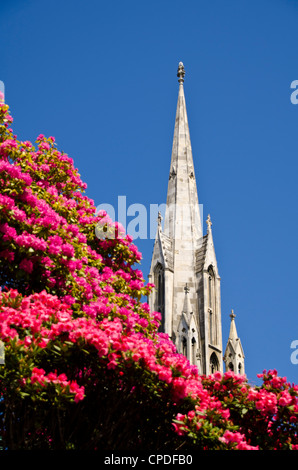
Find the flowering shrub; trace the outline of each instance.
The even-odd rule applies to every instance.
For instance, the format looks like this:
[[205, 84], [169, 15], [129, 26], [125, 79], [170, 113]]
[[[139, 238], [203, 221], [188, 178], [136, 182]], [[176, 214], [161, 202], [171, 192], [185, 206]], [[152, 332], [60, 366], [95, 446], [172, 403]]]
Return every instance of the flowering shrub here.
[[[222, 374], [218, 372], [208, 377], [199, 376], [197, 368], [190, 365], [185, 357], [177, 353], [173, 344], [166, 335], [159, 333], [160, 313], [151, 311], [142, 297], [150, 294], [151, 285], [145, 285], [141, 271], [134, 267], [142, 257], [120, 224], [113, 223], [105, 212], [96, 213], [93, 201], [84, 196], [85, 185], [69, 157], [57, 150], [54, 137], [38, 136], [35, 148], [29, 141], [19, 142], [10, 129], [12, 119], [5, 104], [0, 104], [0, 276], [2, 289], [0, 293], [0, 338], [5, 344], [5, 365], [0, 367], [1, 418], [0, 429], [3, 445], [9, 449], [23, 448], [68, 449], [122, 449], [137, 448], [162, 450], [189, 449], [297, 449], [298, 390], [272, 371], [264, 374], [262, 387], [250, 387], [245, 378], [229, 372]], [[96, 230], [106, 236], [96, 237]]]

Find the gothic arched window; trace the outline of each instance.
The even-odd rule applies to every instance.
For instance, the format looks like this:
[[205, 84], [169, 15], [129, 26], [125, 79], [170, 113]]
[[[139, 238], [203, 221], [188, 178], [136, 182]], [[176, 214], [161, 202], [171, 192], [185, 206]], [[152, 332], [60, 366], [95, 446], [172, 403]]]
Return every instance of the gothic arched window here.
[[234, 367], [231, 361], [228, 366], [228, 368], [230, 371], [234, 371]]
[[217, 357], [215, 353], [214, 352], [211, 354], [210, 361], [210, 369], [211, 373], [213, 373], [219, 370], [219, 362]]
[[157, 311], [160, 312], [162, 317], [161, 322], [161, 328], [163, 331], [164, 327], [164, 300], [165, 296], [164, 275], [164, 270], [160, 263], [158, 264], [155, 269], [154, 273], [155, 295], [155, 304], [154, 308], [156, 312]]
[[182, 354], [187, 357], [187, 340], [184, 336], [182, 339]]
[[197, 347], [196, 340], [193, 336], [192, 341], [192, 364], [195, 365], [196, 363], [196, 355]]

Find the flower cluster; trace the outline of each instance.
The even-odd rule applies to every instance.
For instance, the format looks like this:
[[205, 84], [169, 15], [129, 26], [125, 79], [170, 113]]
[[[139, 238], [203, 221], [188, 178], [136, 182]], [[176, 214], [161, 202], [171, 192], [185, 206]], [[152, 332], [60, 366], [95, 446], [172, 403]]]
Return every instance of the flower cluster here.
[[208, 377], [202, 378], [203, 385], [219, 399], [224, 407], [230, 411], [230, 420], [238, 427], [238, 431], [244, 435], [248, 444], [263, 449], [295, 449], [298, 442], [297, 422], [298, 418], [298, 386], [289, 383], [285, 377], [279, 377], [276, 370], [269, 370], [257, 375], [263, 382], [261, 386], [249, 386], [245, 376], [237, 375], [230, 371], [223, 374], [218, 372]]
[[31, 384], [35, 384], [39, 385], [44, 388], [50, 384], [58, 385], [60, 389], [59, 392], [62, 395], [68, 393], [74, 396], [74, 402], [77, 403], [84, 398], [84, 387], [78, 385], [76, 381], [69, 381], [64, 373], [60, 374], [58, 376], [56, 372], [50, 372], [47, 376], [43, 369], [39, 369], [35, 367], [32, 371], [32, 374], [30, 380]]
[[223, 436], [224, 437], [219, 438], [220, 440], [228, 446], [228, 448], [239, 450], [259, 450], [258, 446], [252, 446], [246, 443], [246, 440], [244, 435], [238, 432], [232, 432], [228, 430], [226, 430]]

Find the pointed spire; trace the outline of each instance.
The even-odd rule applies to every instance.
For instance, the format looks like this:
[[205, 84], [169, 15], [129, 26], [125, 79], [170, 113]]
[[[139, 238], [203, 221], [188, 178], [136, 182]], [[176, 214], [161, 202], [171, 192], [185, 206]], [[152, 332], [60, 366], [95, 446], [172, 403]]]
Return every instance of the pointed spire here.
[[224, 359], [226, 370], [231, 370], [239, 374], [245, 374], [244, 353], [242, 346], [241, 341], [237, 333], [235, 321], [235, 315], [232, 309], [230, 316], [231, 320], [229, 336], [226, 348], [224, 355]]
[[231, 320], [229, 336], [229, 339], [233, 340], [231, 341], [236, 341], [238, 338], [235, 321], [236, 314], [235, 316], [234, 311], [232, 308], [230, 316]]
[[175, 123], [168, 187], [167, 199], [167, 203], [164, 226], [164, 233], [173, 239], [181, 239], [188, 240], [201, 239], [202, 235], [202, 230], [199, 206], [190, 136], [183, 85], [185, 73], [184, 65], [180, 61], [177, 73], [179, 85], [179, 89]]

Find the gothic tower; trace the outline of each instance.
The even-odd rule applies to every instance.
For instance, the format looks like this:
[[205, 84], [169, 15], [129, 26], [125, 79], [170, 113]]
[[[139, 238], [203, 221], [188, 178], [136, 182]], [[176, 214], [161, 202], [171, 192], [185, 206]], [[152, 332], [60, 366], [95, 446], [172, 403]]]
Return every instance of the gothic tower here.
[[184, 93], [184, 80], [185, 72], [183, 64], [179, 62], [178, 75], [179, 89], [168, 186], [166, 207], [164, 217], [164, 225], [162, 229], [162, 218], [159, 213], [158, 223], [149, 276], [149, 281], [156, 286], [149, 297], [150, 310], [161, 312], [162, 318], [161, 329], [171, 337], [177, 348], [178, 352], [186, 355], [192, 364], [197, 365], [201, 374], [209, 374], [217, 370], [223, 371], [220, 282], [213, 240], [210, 215], [207, 219], [207, 231], [203, 236], [202, 217], [198, 197]]

